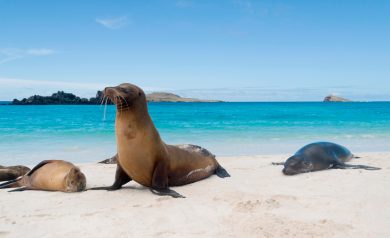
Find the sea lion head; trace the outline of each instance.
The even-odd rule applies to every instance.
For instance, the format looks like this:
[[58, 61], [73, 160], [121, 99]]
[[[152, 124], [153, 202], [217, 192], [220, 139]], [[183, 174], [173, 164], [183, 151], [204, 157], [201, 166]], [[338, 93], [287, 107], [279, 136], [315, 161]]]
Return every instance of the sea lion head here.
[[27, 166], [18, 165], [16, 166], [11, 166], [10, 169], [14, 170], [19, 172], [20, 175], [24, 175], [30, 171], [30, 168], [26, 167]]
[[294, 175], [300, 173], [310, 172], [313, 168], [313, 164], [309, 161], [306, 160], [299, 156], [295, 155], [287, 159], [284, 165], [284, 169], [281, 171], [286, 175]]
[[66, 185], [65, 192], [79, 192], [85, 190], [86, 184], [86, 178], [84, 174], [77, 168], [72, 168], [67, 175], [66, 180]]
[[118, 111], [122, 111], [130, 109], [136, 105], [140, 104], [146, 104], [146, 97], [144, 92], [142, 89], [135, 85], [127, 83], [123, 83], [115, 87], [106, 87], [103, 92], [104, 97], [108, 97], [114, 104], [116, 104]]

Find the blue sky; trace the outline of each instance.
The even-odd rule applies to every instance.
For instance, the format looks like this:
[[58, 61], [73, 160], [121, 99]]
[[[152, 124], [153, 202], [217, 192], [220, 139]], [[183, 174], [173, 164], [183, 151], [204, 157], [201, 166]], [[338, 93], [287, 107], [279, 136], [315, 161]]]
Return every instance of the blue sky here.
[[129, 82], [139, 85], [147, 91], [170, 91], [184, 96], [237, 101], [289, 101], [320, 100], [327, 94], [336, 94], [358, 100], [390, 100], [390, 1], [303, 1], [257, 1], [243, 0], [207, 1], [203, 0], [125, 1], [42, 1], [0, 0], [0, 100], [24, 97], [37, 93], [47, 95], [61, 88], [82, 96], [93, 96], [98, 89], [123, 82]]

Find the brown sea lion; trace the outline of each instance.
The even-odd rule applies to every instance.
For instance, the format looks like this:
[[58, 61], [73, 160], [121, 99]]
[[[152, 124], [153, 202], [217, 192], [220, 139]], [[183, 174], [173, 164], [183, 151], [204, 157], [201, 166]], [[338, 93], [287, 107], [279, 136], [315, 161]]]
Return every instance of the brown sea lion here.
[[93, 188], [93, 190], [103, 189], [112, 190], [120, 189], [122, 185], [132, 180], [150, 188], [153, 193], [160, 195], [169, 195], [173, 197], [184, 197], [167, 187], [172, 186], [179, 186], [195, 182], [214, 174], [220, 177], [226, 177], [230, 176], [225, 169], [220, 166], [215, 158], [215, 156], [205, 149], [194, 145], [178, 146], [168, 145], [163, 142], [149, 115], [146, 98], [145, 94], [142, 89], [134, 85], [125, 83], [115, 87], [107, 87], [104, 91], [104, 96], [107, 97], [116, 104], [117, 110], [115, 127], [116, 132], [118, 155], [118, 163], [115, 177], [115, 181], [111, 187], [105, 187]]
[[86, 186], [86, 180], [85, 175], [81, 172], [79, 168], [72, 164], [72, 163], [60, 160], [45, 160], [40, 163], [25, 175], [16, 179], [0, 184], [0, 189], [5, 188], [10, 188], [21, 187], [11, 191], [36, 190], [56, 191], [71, 192], [76, 192], [83, 191]]
[[16, 166], [1, 166], [0, 164], [0, 181], [6, 181], [15, 179], [25, 174], [31, 170], [28, 167], [20, 165]]

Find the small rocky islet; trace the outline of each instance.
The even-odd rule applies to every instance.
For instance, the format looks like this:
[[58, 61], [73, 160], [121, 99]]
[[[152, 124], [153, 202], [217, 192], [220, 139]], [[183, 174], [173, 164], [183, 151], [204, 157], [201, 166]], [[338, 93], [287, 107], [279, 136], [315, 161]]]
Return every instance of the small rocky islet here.
[[339, 96], [333, 95], [329, 95], [325, 97], [323, 101], [324, 102], [353, 102], [350, 100]]

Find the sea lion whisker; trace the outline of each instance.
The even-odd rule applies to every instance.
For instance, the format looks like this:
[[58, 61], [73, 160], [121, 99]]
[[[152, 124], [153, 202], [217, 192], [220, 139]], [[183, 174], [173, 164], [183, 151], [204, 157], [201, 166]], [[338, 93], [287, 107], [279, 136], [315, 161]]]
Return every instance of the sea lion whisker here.
[[120, 113], [122, 111], [122, 107], [120, 101], [120, 99], [118, 95], [117, 95], [114, 97], [116, 101], [117, 112]]
[[100, 108], [103, 104], [103, 103], [106, 98], [105, 94], [101, 99], [100, 106]]
[[123, 100], [126, 104], [127, 106], [128, 108], [129, 106], [126, 99], [121, 95], [119, 95]]
[[[119, 95], [116, 96], [117, 102], [117, 110], [122, 111], [126, 111], [124, 110], [129, 108], [129, 106], [127, 102], [123, 96]], [[123, 98], [123, 102], [124, 101], [126, 105], [123, 104], [122, 100]]]
[[103, 120], [104, 121], [106, 121], [106, 112], [107, 106], [108, 96], [105, 101], [104, 113]]

